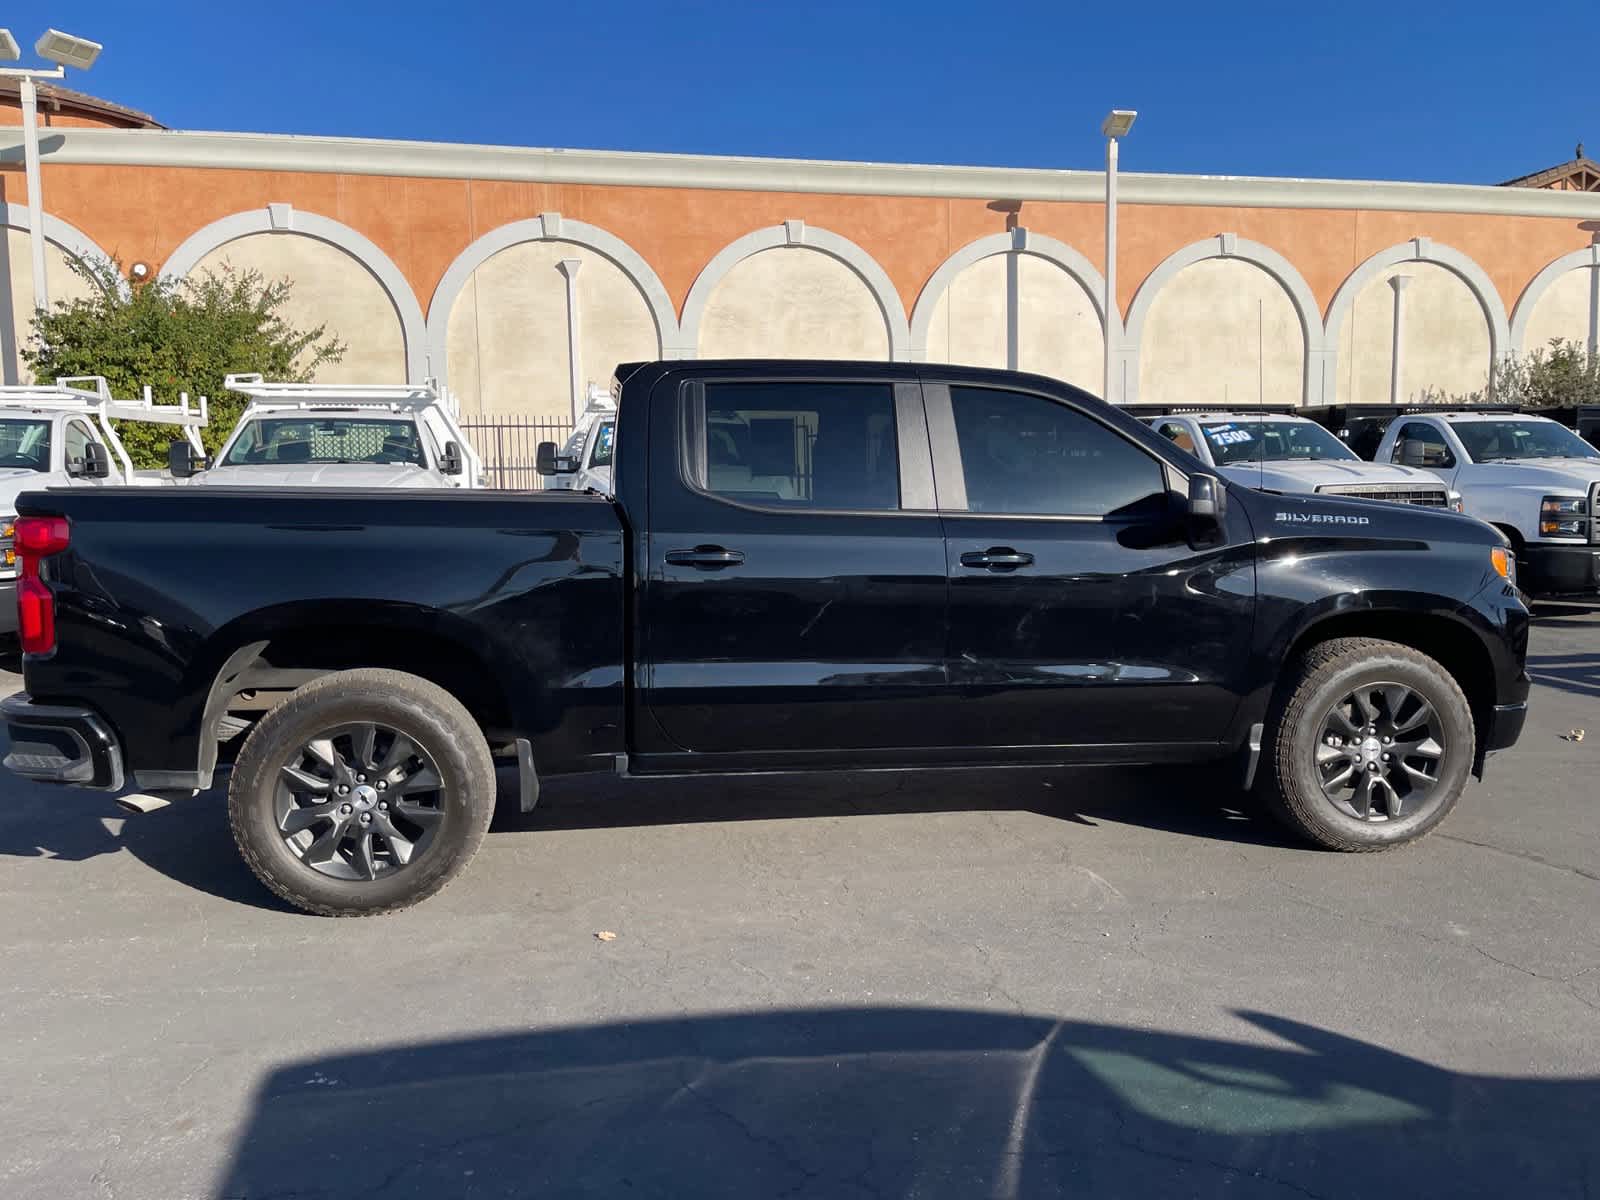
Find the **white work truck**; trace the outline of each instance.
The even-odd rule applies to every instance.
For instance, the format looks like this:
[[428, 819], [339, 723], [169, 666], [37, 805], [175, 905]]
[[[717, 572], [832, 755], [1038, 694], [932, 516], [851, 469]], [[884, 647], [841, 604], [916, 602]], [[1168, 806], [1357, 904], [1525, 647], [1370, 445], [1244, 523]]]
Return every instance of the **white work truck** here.
[[1510, 539], [1518, 564], [1518, 583], [1525, 592], [1540, 598], [1571, 597], [1600, 598], [1600, 527], [1595, 509], [1600, 499], [1600, 451], [1557, 421], [1524, 412], [1481, 410], [1405, 413], [1391, 420], [1373, 456], [1379, 464], [1404, 464], [1424, 469], [1463, 495], [1466, 513], [1499, 528]]
[[535, 468], [544, 481], [543, 488], [551, 490], [593, 490], [610, 495], [617, 408], [616, 402], [609, 389], [592, 383], [588, 389], [586, 406], [575, 424], [573, 432], [558, 452], [553, 442], [539, 444]]
[[171, 482], [159, 473], [137, 473], [112, 421], [129, 420], [180, 427], [186, 446], [199, 451], [201, 444], [198, 431], [207, 421], [205, 397], [192, 409], [186, 396], [179, 404], [157, 405], [147, 389], [143, 401], [116, 401], [103, 376], [64, 377], [50, 385], [12, 385], [0, 387], [0, 635], [16, 631], [18, 615], [15, 599], [17, 570], [13, 539], [16, 497], [23, 492], [55, 487], [90, 487], [114, 485], [154, 485]]
[[1260, 491], [1288, 493], [1317, 493], [1352, 498], [1400, 502], [1460, 511], [1461, 499], [1433, 474], [1417, 467], [1364, 461], [1317, 422], [1280, 412], [1173, 412], [1143, 419], [1154, 429], [1230, 479]]
[[234, 374], [225, 379], [228, 390], [248, 397], [250, 402], [229, 438], [211, 462], [174, 444], [169, 464], [172, 474], [192, 485], [341, 488], [473, 488], [482, 486], [482, 461], [459, 426], [452, 396], [431, 385], [334, 385], [268, 382], [258, 374]]

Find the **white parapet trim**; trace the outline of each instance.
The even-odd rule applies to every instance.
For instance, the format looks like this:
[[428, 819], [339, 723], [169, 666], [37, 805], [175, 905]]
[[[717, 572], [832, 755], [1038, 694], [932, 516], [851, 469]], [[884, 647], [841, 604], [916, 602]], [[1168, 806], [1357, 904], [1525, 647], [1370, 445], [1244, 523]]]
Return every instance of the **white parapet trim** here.
[[[45, 163], [207, 168], [580, 184], [877, 195], [1101, 203], [1105, 194], [1103, 172], [684, 155], [261, 134], [151, 130], [52, 129], [43, 146]], [[1303, 208], [1561, 217], [1581, 220], [1600, 218], [1600, 194], [1492, 186], [1403, 182], [1119, 173], [1120, 203], [1258, 208]], [[22, 162], [20, 128], [0, 130], [0, 163]]]

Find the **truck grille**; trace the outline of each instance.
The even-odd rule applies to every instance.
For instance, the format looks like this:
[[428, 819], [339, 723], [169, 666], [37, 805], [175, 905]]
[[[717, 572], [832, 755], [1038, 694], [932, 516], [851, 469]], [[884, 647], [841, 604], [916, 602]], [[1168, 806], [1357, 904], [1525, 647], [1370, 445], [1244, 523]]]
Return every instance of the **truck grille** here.
[[1382, 484], [1378, 485], [1330, 485], [1316, 489], [1320, 494], [1345, 496], [1353, 498], [1387, 501], [1441, 508], [1448, 508], [1448, 492], [1444, 487], [1427, 485]]

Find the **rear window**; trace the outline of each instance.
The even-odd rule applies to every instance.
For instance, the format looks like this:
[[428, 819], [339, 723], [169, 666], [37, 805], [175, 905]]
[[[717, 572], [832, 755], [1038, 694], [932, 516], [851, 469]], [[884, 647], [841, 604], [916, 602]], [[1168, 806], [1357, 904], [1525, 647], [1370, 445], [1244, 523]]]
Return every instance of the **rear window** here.
[[426, 465], [416, 425], [409, 421], [354, 418], [294, 418], [258, 418], [246, 424], [223, 461], [228, 466], [357, 463]]
[[899, 507], [899, 470], [892, 384], [797, 381], [793, 382], [712, 382], [703, 387], [703, 401], [690, 400], [688, 439], [690, 477], [702, 490], [733, 500], [766, 506], [842, 510], [892, 510]]

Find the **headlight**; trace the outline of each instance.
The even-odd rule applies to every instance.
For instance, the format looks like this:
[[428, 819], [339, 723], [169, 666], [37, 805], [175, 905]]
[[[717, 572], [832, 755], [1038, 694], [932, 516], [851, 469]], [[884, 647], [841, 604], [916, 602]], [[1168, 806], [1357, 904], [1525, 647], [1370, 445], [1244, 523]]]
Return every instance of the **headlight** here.
[[14, 572], [16, 568], [16, 553], [14, 543], [15, 531], [14, 518], [5, 518], [3, 525], [0, 525], [0, 553], [3, 553], [3, 564], [0, 569], [6, 572]]
[[1447, 494], [1447, 505], [1450, 510], [1460, 513], [1464, 513], [1464, 499], [1462, 493], [1451, 489]]
[[1539, 533], [1541, 537], [1561, 537], [1588, 538], [1587, 500], [1582, 497], [1563, 497], [1547, 496], [1542, 501], [1540, 510]]

